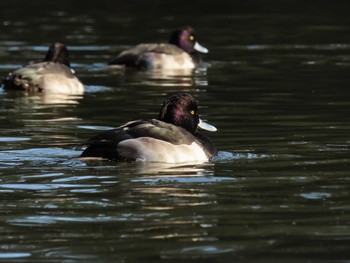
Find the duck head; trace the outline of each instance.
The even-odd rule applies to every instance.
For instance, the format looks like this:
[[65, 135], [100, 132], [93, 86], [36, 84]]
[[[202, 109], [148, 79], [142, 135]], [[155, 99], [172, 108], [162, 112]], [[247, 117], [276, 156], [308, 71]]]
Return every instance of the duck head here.
[[199, 116], [198, 111], [198, 106], [196, 101], [190, 94], [186, 93], [180, 93], [167, 99], [164, 103], [160, 111], [158, 118], [160, 120], [184, 128], [193, 134], [197, 132], [198, 127], [208, 131], [216, 131], [217, 129], [213, 126], [202, 121]]
[[70, 67], [69, 58], [69, 53], [67, 48], [64, 44], [59, 42], [54, 42], [56, 43], [51, 44], [47, 53], [43, 61], [52, 62], [63, 64], [69, 67]]
[[194, 31], [191, 27], [186, 26], [186, 27], [181, 28], [173, 32], [169, 40], [169, 43], [175, 45], [179, 47], [188, 53], [193, 53], [197, 51], [201, 53], [208, 53], [208, 49], [200, 45], [197, 41], [196, 35]]

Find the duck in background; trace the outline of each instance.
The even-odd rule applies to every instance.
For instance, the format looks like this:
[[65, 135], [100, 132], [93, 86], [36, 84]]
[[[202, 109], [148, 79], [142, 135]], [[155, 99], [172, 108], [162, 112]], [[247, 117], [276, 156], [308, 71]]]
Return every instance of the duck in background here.
[[68, 57], [68, 49], [64, 44], [58, 42], [51, 44], [43, 62], [31, 62], [9, 74], [2, 80], [4, 89], [22, 90], [31, 93], [40, 92], [66, 94], [82, 94], [84, 91], [84, 86], [75, 75], [73, 69], [71, 69]]
[[127, 67], [152, 70], [157, 69], [168, 69], [172, 70], [193, 69], [198, 67], [201, 65], [202, 61], [198, 52], [203, 53], [208, 53], [208, 49], [202, 46], [197, 42], [197, 38], [194, 31], [191, 27], [187, 26], [173, 32], [169, 40], [169, 43], [140, 44], [130, 49], [123, 51], [114, 59], [107, 64], [112, 65], [123, 65]]
[[197, 101], [190, 94], [186, 93], [180, 93], [167, 99], [164, 103], [160, 111], [158, 119], [132, 121], [115, 129], [106, 131], [89, 139], [85, 145], [89, 145], [83, 152], [80, 157], [92, 157], [106, 159], [119, 162], [122, 161], [139, 161], [148, 162], [177, 163], [207, 161], [211, 159], [217, 152], [215, 147], [208, 138], [198, 132], [198, 127], [209, 131], [216, 131], [216, 128], [204, 122], [199, 118]]

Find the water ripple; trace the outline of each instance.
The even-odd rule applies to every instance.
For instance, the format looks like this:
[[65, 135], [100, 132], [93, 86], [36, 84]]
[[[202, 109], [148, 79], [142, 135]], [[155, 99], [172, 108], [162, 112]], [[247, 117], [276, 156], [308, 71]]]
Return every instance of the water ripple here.
[[0, 259], [16, 259], [20, 258], [29, 257], [31, 256], [31, 253], [21, 252], [11, 253], [1, 252], [0, 255]]

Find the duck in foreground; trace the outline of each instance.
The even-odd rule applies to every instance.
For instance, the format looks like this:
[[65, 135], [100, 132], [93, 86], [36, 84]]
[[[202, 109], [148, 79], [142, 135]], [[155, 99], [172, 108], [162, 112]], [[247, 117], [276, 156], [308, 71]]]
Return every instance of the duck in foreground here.
[[151, 162], [178, 163], [204, 161], [208, 161], [217, 153], [216, 149], [209, 139], [197, 131], [197, 127], [210, 131], [216, 131], [216, 128], [204, 122], [199, 119], [197, 101], [189, 94], [185, 93], [181, 93], [168, 98], [164, 103], [159, 114], [158, 119], [132, 121], [115, 129], [106, 131], [88, 140], [86, 144], [88, 146], [81, 155], [81, 157], [95, 157], [117, 161], [138, 161]]
[[197, 42], [197, 38], [194, 30], [190, 27], [186, 26], [173, 32], [168, 43], [140, 44], [130, 49], [121, 52], [116, 58], [109, 62], [109, 65], [125, 65], [126, 67], [130, 67], [142, 69], [168, 69], [172, 70], [193, 69], [199, 66], [202, 62], [198, 52], [203, 53], [208, 53], [208, 49], [202, 46]]
[[67, 94], [81, 94], [84, 90], [84, 86], [75, 75], [73, 70], [70, 68], [70, 64], [68, 60], [68, 50], [64, 44], [57, 42], [51, 45], [43, 61], [41, 62], [32, 62], [8, 74], [3, 80], [3, 85], [5, 89], [23, 90], [31, 93], [34, 92], [47, 92]]

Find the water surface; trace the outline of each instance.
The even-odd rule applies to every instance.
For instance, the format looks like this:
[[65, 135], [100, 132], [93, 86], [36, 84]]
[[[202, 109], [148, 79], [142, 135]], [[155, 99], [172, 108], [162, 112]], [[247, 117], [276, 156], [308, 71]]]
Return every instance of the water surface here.
[[[69, 45], [72, 65], [87, 89], [85, 93], [70, 96], [30, 95], [0, 90], [0, 192], [1, 198], [0, 241], [0, 261], [133, 262], [176, 262], [180, 260], [203, 262], [297, 262], [347, 262], [350, 258], [349, 143], [350, 119], [349, 90], [350, 42], [349, 17], [345, 11], [348, 5], [335, 0], [331, 5], [326, 1], [286, 1], [282, 4], [275, 1], [239, 1], [223, 3], [177, 1], [164, 3], [160, 1], [141, 2], [99, 1], [59, 1], [6, 1], [1, 2], [0, 71], [2, 76], [31, 60], [41, 60], [51, 42], [62, 41]], [[199, 100], [201, 116], [219, 129], [216, 133], [206, 133], [220, 150], [213, 162], [175, 165], [131, 163], [85, 162], [75, 159], [81, 152], [81, 143], [101, 131], [134, 119], [156, 117], [164, 98], [176, 92], [190, 92]], [[204, 57], [207, 69], [194, 72], [139, 72], [108, 69], [104, 64], [121, 50], [140, 42], [166, 41], [170, 30], [188, 23], [197, 30], [199, 41], [211, 51]]]

